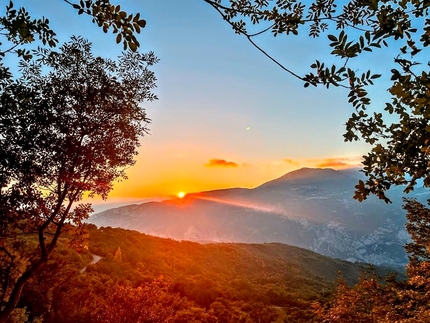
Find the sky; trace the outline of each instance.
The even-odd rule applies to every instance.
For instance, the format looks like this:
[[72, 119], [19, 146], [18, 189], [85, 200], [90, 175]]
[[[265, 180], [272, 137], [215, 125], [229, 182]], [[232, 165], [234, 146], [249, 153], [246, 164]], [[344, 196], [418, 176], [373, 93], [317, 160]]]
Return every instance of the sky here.
[[[136, 165], [126, 171], [130, 179], [116, 184], [109, 197], [110, 202], [125, 201], [174, 196], [181, 191], [186, 193], [233, 187], [254, 187], [301, 167], [327, 167], [340, 168], [357, 166], [369, 147], [362, 143], [345, 143], [343, 139], [344, 124], [353, 111], [347, 100], [346, 89], [304, 88], [302, 82], [282, 70], [256, 50], [245, 38], [235, 34], [231, 28], [214, 9], [200, 0], [112, 0], [130, 13], [140, 12], [147, 24], [138, 37], [142, 52], [154, 51], [161, 61], [155, 68], [159, 101], [143, 104], [151, 121], [150, 134], [142, 138]], [[72, 35], [81, 35], [92, 42], [94, 53], [106, 57], [118, 57], [123, 47], [115, 44], [115, 35], [105, 34], [85, 15], [79, 16], [75, 10], [62, 0], [15, 0], [15, 7], [25, 6], [33, 17], [49, 17], [51, 26], [61, 43], [69, 40]], [[330, 59], [326, 36], [314, 40], [304, 33], [298, 37], [259, 37], [256, 42], [290, 68], [301, 75], [309, 71], [309, 66], [317, 59]], [[386, 87], [383, 79], [375, 89], [375, 105], [382, 104]], [[363, 67], [373, 69], [378, 73], [383, 56], [373, 60], [365, 59]]]

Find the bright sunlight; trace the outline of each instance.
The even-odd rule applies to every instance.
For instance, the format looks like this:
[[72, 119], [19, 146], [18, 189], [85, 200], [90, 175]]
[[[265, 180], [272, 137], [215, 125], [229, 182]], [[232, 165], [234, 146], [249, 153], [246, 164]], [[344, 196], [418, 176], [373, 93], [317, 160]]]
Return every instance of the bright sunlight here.
[[185, 197], [186, 193], [182, 191], [181, 191], [177, 193], [177, 195], [180, 199], [181, 198]]

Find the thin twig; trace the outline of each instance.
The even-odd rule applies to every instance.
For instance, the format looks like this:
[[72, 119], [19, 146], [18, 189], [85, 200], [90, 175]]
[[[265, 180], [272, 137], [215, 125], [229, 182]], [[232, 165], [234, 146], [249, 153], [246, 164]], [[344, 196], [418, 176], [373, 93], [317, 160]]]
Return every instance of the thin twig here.
[[214, 1], [207, 0], [203, 0], [206, 2], [211, 5], [214, 9], [218, 11], [219, 13], [223, 18], [225, 20], [232, 26], [232, 28], [236, 30], [236, 32], [245, 36], [251, 44], [267, 57], [282, 69], [297, 78], [303, 81], [305, 81], [302, 77], [295, 73], [291, 70], [286, 67], [273, 57], [260, 47], [252, 40], [252, 36], [237, 30], [233, 24], [226, 16], [221, 10], [217, 3], [212, 2]]
[[266, 32], [275, 26], [275, 23], [270, 26], [259, 32], [257, 32], [253, 34], [248, 34], [249, 37], [254, 37], [262, 34]]

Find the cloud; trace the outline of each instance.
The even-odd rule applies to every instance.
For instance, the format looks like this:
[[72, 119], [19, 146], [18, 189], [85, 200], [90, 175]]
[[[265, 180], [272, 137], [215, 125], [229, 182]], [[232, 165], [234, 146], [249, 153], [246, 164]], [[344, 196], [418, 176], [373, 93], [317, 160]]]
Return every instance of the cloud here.
[[238, 164], [234, 163], [236, 162], [227, 161], [223, 159], [212, 159], [206, 164], [204, 165], [207, 167], [219, 167], [234, 168], [238, 167]]
[[344, 168], [357, 166], [358, 164], [357, 162], [348, 158], [328, 158], [318, 162], [320, 163], [318, 163], [315, 167], [324, 168]]

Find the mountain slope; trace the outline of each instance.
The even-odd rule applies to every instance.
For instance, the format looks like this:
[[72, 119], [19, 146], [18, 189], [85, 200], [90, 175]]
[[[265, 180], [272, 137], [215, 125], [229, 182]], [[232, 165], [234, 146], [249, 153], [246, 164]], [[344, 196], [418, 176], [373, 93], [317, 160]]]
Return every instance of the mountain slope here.
[[[133, 229], [153, 235], [181, 240], [188, 240], [204, 242], [243, 242], [250, 243], [279, 242], [309, 249], [325, 255], [348, 260], [368, 262], [376, 264], [405, 264], [407, 260], [403, 247], [408, 238], [404, 227], [405, 219], [401, 204], [402, 190], [398, 188], [391, 190], [390, 194], [394, 204], [387, 204], [373, 197], [361, 203], [352, 199], [356, 178], [344, 173], [330, 169], [307, 169], [295, 171], [253, 189], [229, 189], [189, 194], [185, 198], [127, 206], [106, 211], [92, 216], [89, 221], [99, 226], [109, 226]], [[420, 194], [419, 188], [415, 194]]]
[[259, 188], [263, 188], [280, 186], [293, 185], [298, 184], [300, 185], [309, 184], [307, 185], [314, 184], [324, 183], [326, 185], [333, 182], [338, 183], [342, 183], [354, 180], [354, 178], [348, 176], [341, 172], [328, 168], [323, 169], [309, 168], [302, 168], [297, 170], [290, 172], [278, 178], [265, 183], [259, 186]]

